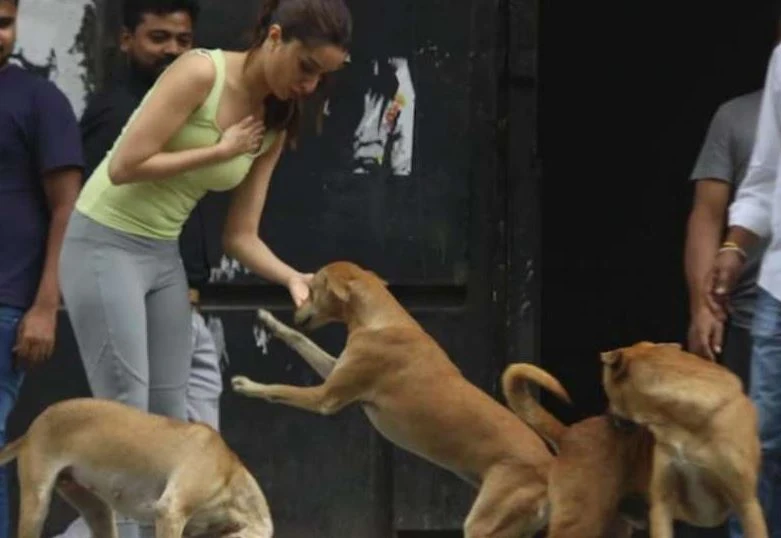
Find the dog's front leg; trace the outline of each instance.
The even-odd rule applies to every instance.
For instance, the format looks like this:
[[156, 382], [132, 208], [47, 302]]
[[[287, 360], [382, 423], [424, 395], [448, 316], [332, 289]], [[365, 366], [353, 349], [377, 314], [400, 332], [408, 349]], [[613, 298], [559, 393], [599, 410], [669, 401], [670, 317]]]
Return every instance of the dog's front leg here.
[[752, 499], [744, 503], [740, 504], [737, 508], [738, 515], [746, 538], [768, 538], [768, 531], [761, 506], [757, 498], [753, 497]]
[[181, 516], [170, 513], [163, 513], [156, 518], [155, 525], [155, 538], [182, 538], [185, 526], [185, 519]]
[[243, 376], [232, 377], [232, 387], [236, 392], [249, 397], [264, 399], [270, 402], [283, 404], [323, 415], [330, 415], [337, 412], [347, 405], [352, 402], [352, 398], [345, 398], [333, 393], [324, 385], [312, 387], [300, 387], [285, 385], [267, 385], [254, 382]]
[[[157, 515], [155, 521], [155, 538], [182, 538], [188, 518], [182, 508], [183, 501], [187, 496], [187, 488], [182, 485], [187, 484], [186, 480], [194, 481], [193, 477], [198, 475], [192, 474], [184, 478], [181, 473], [175, 473], [173, 477], [168, 483], [163, 493], [157, 502], [155, 508]], [[193, 501], [196, 499], [188, 499]]]
[[649, 510], [649, 516], [650, 538], [674, 538], [673, 509], [672, 503], [675, 497], [674, 491], [672, 463], [667, 455], [658, 447], [654, 450], [653, 465], [649, 496], [650, 505]]
[[258, 309], [258, 317], [274, 336], [278, 337], [294, 350], [324, 379], [329, 376], [336, 364], [337, 359], [325, 351], [303, 334], [279, 321], [275, 316], [268, 311], [263, 309]]

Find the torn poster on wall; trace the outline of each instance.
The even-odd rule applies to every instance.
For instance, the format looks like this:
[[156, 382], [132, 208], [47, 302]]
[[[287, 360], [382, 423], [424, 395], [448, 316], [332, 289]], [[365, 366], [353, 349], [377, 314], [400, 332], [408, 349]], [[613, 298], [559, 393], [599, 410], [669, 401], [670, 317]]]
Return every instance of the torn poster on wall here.
[[365, 174], [378, 167], [389, 168], [394, 175], [410, 175], [412, 167], [412, 163], [415, 111], [415, 92], [407, 59], [393, 57], [382, 61], [374, 60], [372, 82], [364, 97], [364, 114], [355, 132], [353, 141], [354, 157], [354, 173]]
[[95, 6], [93, 0], [26, 0], [20, 3], [17, 27], [18, 33], [15, 52], [12, 56], [12, 61], [20, 66], [44, 76], [56, 84], [69, 100], [77, 116], [81, 116], [90, 87], [88, 82], [85, 40], [85, 26], [89, 23], [94, 23]]

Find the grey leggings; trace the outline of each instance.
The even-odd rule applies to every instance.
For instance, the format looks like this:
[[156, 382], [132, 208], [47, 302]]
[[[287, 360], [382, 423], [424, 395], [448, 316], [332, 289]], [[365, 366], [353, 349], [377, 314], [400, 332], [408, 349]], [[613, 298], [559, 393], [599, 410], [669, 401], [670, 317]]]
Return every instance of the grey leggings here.
[[[176, 242], [148, 239], [113, 230], [91, 220], [75, 211], [70, 220], [60, 260], [60, 280], [66, 308], [70, 318], [93, 395], [97, 397], [117, 400], [154, 413], [204, 422], [219, 430], [219, 401], [222, 385], [219, 354], [210, 331], [201, 315], [188, 304], [186, 279]], [[140, 530], [134, 522], [118, 516], [119, 538], [136, 538]], [[90, 533], [80, 517], [61, 535], [70, 538], [89, 538]], [[152, 528], [144, 528], [140, 535], [153, 536]]]
[[90, 386], [95, 397], [117, 400], [147, 411], [186, 420], [186, 386], [191, 364], [191, 319], [186, 277], [176, 241], [157, 240], [124, 233], [104, 226], [74, 211], [68, 225], [60, 259], [60, 282], [65, 305], [71, 322]]
[[[59, 273], [62, 294], [91, 390], [94, 397], [116, 400], [146, 411], [187, 420], [186, 387], [191, 366], [191, 316], [186, 277], [176, 241], [157, 240], [124, 233], [104, 226], [74, 210], [69, 222], [61, 253]], [[119, 538], [153, 535], [153, 530], [118, 517]]]

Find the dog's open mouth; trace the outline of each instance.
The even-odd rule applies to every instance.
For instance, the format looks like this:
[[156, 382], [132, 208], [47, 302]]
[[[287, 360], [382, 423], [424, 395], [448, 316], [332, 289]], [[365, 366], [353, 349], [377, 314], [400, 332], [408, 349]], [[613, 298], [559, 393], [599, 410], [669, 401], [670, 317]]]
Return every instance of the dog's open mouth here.
[[622, 432], [631, 432], [637, 429], [639, 426], [638, 424], [628, 419], [618, 415], [612, 412], [608, 412], [607, 415], [611, 426], [616, 430]]

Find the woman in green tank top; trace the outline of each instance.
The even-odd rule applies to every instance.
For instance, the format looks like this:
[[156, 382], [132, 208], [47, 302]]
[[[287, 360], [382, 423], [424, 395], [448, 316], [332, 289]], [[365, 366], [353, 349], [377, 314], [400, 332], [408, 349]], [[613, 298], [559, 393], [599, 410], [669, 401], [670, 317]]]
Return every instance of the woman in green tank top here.
[[131, 117], [110, 152], [85, 185], [69, 224], [60, 259], [60, 280], [65, 303], [94, 396], [118, 400], [149, 411], [185, 419], [185, 385], [190, 365], [190, 320], [187, 283], [178, 252], [177, 238], [194, 205], [209, 191], [234, 191], [223, 232], [224, 251], [254, 273], [287, 287], [296, 306], [308, 298], [310, 277], [282, 262], [257, 235], [270, 179], [284, 146], [295, 139], [301, 100], [313, 93], [324, 75], [340, 68], [345, 61], [352, 28], [351, 16], [343, 0], [269, 0], [265, 5], [253, 45], [247, 51], [197, 50], [181, 56], [164, 72]]

